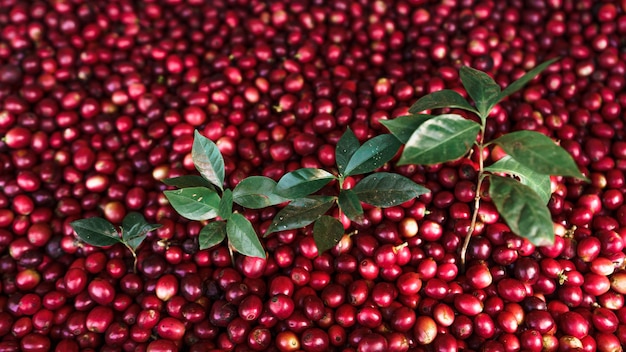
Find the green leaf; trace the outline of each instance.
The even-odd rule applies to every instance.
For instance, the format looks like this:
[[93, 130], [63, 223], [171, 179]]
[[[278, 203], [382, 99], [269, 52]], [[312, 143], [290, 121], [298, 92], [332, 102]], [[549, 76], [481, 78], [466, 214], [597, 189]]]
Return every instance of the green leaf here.
[[521, 164], [511, 157], [512, 156], [507, 155], [489, 166], [484, 168], [484, 171], [504, 173], [519, 177], [521, 183], [531, 188], [539, 195], [543, 202], [543, 204], [547, 204], [551, 196], [551, 185], [550, 176], [548, 175], [538, 173], [531, 169]]
[[346, 176], [355, 175], [371, 172], [380, 167], [393, 158], [401, 145], [397, 138], [390, 134], [381, 134], [367, 141], [357, 149], [347, 165], [344, 173]]
[[501, 136], [491, 142], [500, 146], [504, 151], [518, 162], [540, 174], [569, 176], [584, 180], [586, 180], [585, 176], [581, 173], [573, 159], [566, 150], [556, 144], [548, 137], [536, 131], [516, 131]]
[[291, 202], [275, 216], [265, 235], [266, 236], [274, 232], [302, 228], [314, 222], [331, 208], [337, 197], [327, 196], [310, 196], [303, 198], [297, 199]]
[[182, 216], [191, 220], [208, 220], [216, 217], [220, 201], [219, 195], [212, 189], [201, 187], [191, 187], [175, 190], [168, 190], [163, 192], [174, 209]]
[[184, 176], [162, 179], [164, 180], [160, 181], [169, 186], [172, 186], [180, 188], [193, 187], [212, 187], [212, 184], [202, 177], [197, 175], [184, 175]]
[[319, 190], [336, 177], [325, 170], [313, 168], [301, 168], [283, 175], [276, 185], [275, 192], [279, 195], [285, 198], [292, 199], [300, 198], [311, 194]]
[[242, 215], [238, 213], [231, 214], [231, 216], [226, 225], [226, 231], [230, 245], [238, 252], [244, 255], [254, 257], [265, 258], [265, 251], [251, 223]]
[[225, 189], [220, 200], [220, 202], [218, 208], [218, 216], [219, 216], [223, 219], [228, 219], [232, 213], [233, 203], [233, 195], [231, 190], [229, 189]]
[[430, 192], [427, 188], [419, 185], [407, 178], [398, 174], [381, 172], [372, 174], [363, 179], [353, 188], [354, 192], [360, 201], [378, 207], [390, 207], [399, 205], [411, 199]]
[[315, 223], [313, 229], [313, 237], [318, 250], [318, 255], [334, 247], [340, 241], [344, 234], [344, 229], [341, 222], [333, 217], [326, 215], [322, 215]]
[[430, 110], [438, 108], [458, 108], [478, 114], [475, 108], [470, 105], [458, 92], [448, 89], [437, 91], [422, 97], [409, 108], [409, 112], [415, 114], [426, 110]]
[[431, 115], [420, 114], [416, 115], [411, 115], [399, 116], [393, 119], [389, 120], [380, 120], [380, 123], [384, 125], [402, 144], [406, 144], [415, 130], [421, 126], [425, 122], [430, 119], [435, 117]]
[[138, 225], [147, 224], [148, 224], [144, 217], [141, 213], [137, 212], [129, 212], [124, 218], [122, 222], [122, 229], [127, 231], [125, 232], [131, 232], [130, 229]]
[[487, 74], [481, 71], [463, 65], [460, 70], [460, 78], [462, 83], [468, 94], [474, 101], [480, 117], [484, 124], [485, 120], [493, 106], [498, 102], [501, 90], [500, 86]]
[[225, 177], [224, 162], [223, 158], [216, 144], [202, 135], [196, 130], [194, 133], [194, 139], [192, 147], [192, 159], [196, 168], [204, 178], [221, 190], [223, 189], [224, 177]]
[[268, 177], [260, 176], [251, 176], [242, 180], [233, 190], [233, 198], [234, 202], [246, 208], [253, 209], [259, 209], [283, 203], [289, 200], [289, 199], [284, 198], [275, 193], [276, 182]]
[[129, 212], [124, 218], [121, 225], [122, 233], [122, 239], [126, 240], [129, 238], [137, 236], [142, 228], [146, 225], [149, 225], [142, 214], [138, 212]]
[[351, 220], [359, 224], [364, 218], [364, 212], [362, 206], [358, 197], [354, 190], [350, 189], [344, 189], [340, 191], [338, 198], [338, 203], [339, 207], [344, 214]]
[[209, 223], [202, 228], [199, 234], [199, 246], [200, 250], [208, 249], [222, 242], [226, 236], [226, 221], [215, 221]]
[[467, 153], [474, 143], [480, 129], [480, 125], [474, 121], [466, 119], [459, 115], [455, 114], [445, 114], [432, 118], [425, 122], [414, 132], [409, 140], [406, 144], [398, 165], [413, 164], [421, 164], [423, 165], [440, 163], [458, 159]]
[[86, 219], [82, 219], [71, 222], [70, 225], [81, 240], [91, 245], [100, 247], [113, 245], [122, 241], [115, 227], [115, 226], [105, 219], [96, 217]]
[[122, 222], [122, 239], [126, 240], [126, 239], [138, 236], [144, 235], [153, 230], [160, 228], [163, 225], [159, 224], [151, 224], [147, 222], [142, 214], [137, 212], [129, 212], [124, 218]]
[[138, 236], [130, 238], [123, 241], [125, 242], [127, 246], [131, 248], [133, 252], [135, 252], [143, 242], [146, 238], [146, 236], [144, 235], [142, 236]]
[[549, 66], [559, 59], [558, 57], [546, 61], [531, 70], [505, 88], [499, 95], [498, 102], [508, 96], [514, 93], [519, 90], [543, 71]]
[[357, 138], [351, 129], [348, 127], [342, 136], [337, 143], [335, 153], [335, 157], [339, 174], [343, 174], [344, 171], [349, 161], [355, 152], [360, 146], [360, 144]]
[[491, 175], [490, 180], [489, 194], [496, 208], [506, 222], [512, 232], [522, 237], [526, 238], [536, 246], [552, 245], [554, 241], [554, 231], [553, 224], [549, 210], [542, 200], [533, 190], [526, 186], [511, 178]]
[[122, 222], [122, 240], [135, 251], [146, 237], [149, 232], [159, 228], [163, 225], [159, 224], [151, 224], [147, 222], [141, 213], [135, 212], [129, 212], [124, 218]]

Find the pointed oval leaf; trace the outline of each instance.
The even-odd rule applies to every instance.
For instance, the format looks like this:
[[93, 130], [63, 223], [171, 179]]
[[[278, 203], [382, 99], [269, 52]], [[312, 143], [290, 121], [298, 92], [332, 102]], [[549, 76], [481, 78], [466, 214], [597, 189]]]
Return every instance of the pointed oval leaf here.
[[160, 228], [162, 224], [151, 224], [147, 222], [142, 214], [137, 212], [129, 212], [124, 218], [122, 224], [122, 240], [135, 251], [145, 239], [150, 231]]
[[147, 224], [147, 222], [142, 214], [138, 212], [133, 211], [128, 213], [127, 214], [123, 219], [122, 223], [122, 227], [128, 229], [137, 224]]
[[338, 205], [342, 212], [351, 220], [357, 223], [363, 222], [364, 217], [364, 212], [362, 206], [358, 197], [354, 190], [350, 189], [344, 189], [340, 191], [338, 198]]
[[246, 208], [253, 209], [259, 209], [283, 203], [289, 200], [289, 199], [280, 196], [275, 192], [276, 182], [270, 178], [262, 176], [251, 176], [242, 180], [233, 190], [233, 201], [238, 204]]
[[336, 146], [335, 155], [336, 162], [339, 174], [343, 174], [348, 163], [352, 156], [360, 146], [360, 144], [357, 138], [351, 129], [348, 127], [342, 136], [339, 140]]
[[314, 168], [301, 168], [283, 175], [276, 185], [275, 192], [282, 197], [290, 199], [297, 199], [311, 194], [319, 190], [336, 177], [325, 170]]
[[344, 234], [344, 229], [341, 222], [333, 217], [327, 215], [323, 215], [317, 220], [315, 222], [313, 230], [314, 241], [320, 254], [334, 247], [342, 238]]
[[360, 201], [378, 207], [390, 207], [399, 205], [409, 200], [430, 192], [427, 188], [419, 185], [407, 178], [398, 174], [381, 172], [372, 174], [364, 178], [353, 188], [354, 192]]
[[153, 224], [147, 223], [137, 230], [137, 235], [141, 236], [145, 236], [148, 233], [152, 231], [162, 227], [162, 225], [160, 224]]
[[419, 114], [415, 115], [411, 115], [399, 116], [393, 119], [389, 120], [380, 120], [380, 123], [386, 127], [402, 144], [406, 144], [410, 138], [413, 133], [425, 122], [430, 119], [436, 116], [432, 115]]
[[122, 222], [122, 239], [126, 240], [133, 237], [144, 235], [153, 230], [160, 228], [163, 225], [159, 224], [151, 224], [147, 222], [142, 214], [137, 212], [129, 212], [124, 218]]
[[212, 189], [201, 187], [192, 187], [183, 189], [163, 191], [165, 195], [174, 209], [182, 216], [191, 220], [208, 220], [216, 217], [220, 201], [219, 195]]
[[468, 94], [473, 100], [483, 123], [492, 108], [499, 100], [501, 89], [499, 85], [486, 73], [466, 66], [462, 66], [459, 73], [461, 81]]
[[81, 240], [91, 245], [100, 247], [105, 246], [110, 246], [122, 241], [115, 227], [115, 226], [105, 219], [96, 217], [86, 219], [82, 219], [71, 222], [70, 225]]
[[549, 202], [551, 195], [551, 185], [550, 176], [548, 175], [538, 173], [531, 169], [526, 167], [515, 160], [511, 156], [507, 155], [489, 166], [484, 168], [485, 171], [503, 173], [519, 177], [521, 183], [528, 186], [536, 192], [542, 200], [544, 205]]
[[450, 89], [445, 89], [443, 90], [437, 91], [424, 96], [418, 100], [409, 108], [409, 112], [415, 114], [426, 110], [430, 110], [440, 108], [457, 108], [476, 113], [478, 113], [475, 108], [470, 105], [458, 92]]
[[564, 149], [556, 144], [552, 139], [536, 131], [516, 131], [501, 136], [491, 142], [498, 145], [509, 155], [518, 162], [540, 174], [569, 176], [584, 180], [586, 180], [585, 176], [581, 173], [570, 154]]
[[140, 229], [147, 225], [149, 225], [142, 214], [137, 212], [129, 212], [123, 219], [121, 227], [122, 229], [122, 239], [126, 240], [129, 238], [134, 237], [138, 235]]
[[141, 230], [140, 229], [140, 233], [134, 236], [128, 236], [122, 240], [134, 251], [136, 251], [143, 241], [147, 238], [147, 234], [151, 231], [157, 229], [162, 226], [159, 224], [149, 224]]
[[537, 66], [509, 85], [500, 93], [498, 101], [499, 101], [512, 94], [519, 90], [533, 79], [542, 72], [549, 66], [559, 59], [558, 57], [546, 61]]
[[202, 177], [197, 175], [185, 175], [181, 176], [172, 178], [167, 178], [160, 181], [169, 186], [172, 186], [180, 188], [193, 187], [212, 187], [212, 184]]
[[251, 223], [242, 215], [238, 213], [233, 213], [226, 224], [226, 232], [230, 245], [238, 252], [244, 255], [254, 257], [265, 258], [265, 251]]
[[136, 252], [136, 251], [143, 242], [145, 240], [146, 236], [136, 236], [138, 237], [133, 237], [123, 241], [126, 245], [132, 249], [132, 251]]
[[415, 164], [427, 165], [440, 163], [458, 159], [467, 153], [474, 143], [480, 129], [480, 125], [474, 121], [466, 119], [459, 115], [455, 114], [445, 114], [432, 118], [425, 122], [414, 132], [409, 140], [406, 144], [398, 165]]
[[220, 200], [219, 206], [218, 209], [218, 216], [219, 216], [223, 219], [228, 219], [232, 213], [233, 203], [233, 195], [231, 190], [229, 189], [225, 189]]
[[201, 230], [199, 234], [199, 246], [200, 250], [208, 249], [222, 242], [226, 236], [226, 221], [214, 221], [204, 226]]
[[194, 134], [191, 157], [196, 168], [204, 178], [221, 190], [223, 189], [224, 178], [225, 174], [223, 158], [217, 146], [214, 142], [200, 134], [200, 132], [196, 130]]
[[512, 232], [527, 239], [536, 246], [544, 246], [553, 244], [554, 240], [554, 230], [550, 212], [548, 208], [534, 191], [528, 187], [511, 178], [491, 175], [490, 178], [489, 194], [496, 208], [506, 222]]
[[358, 148], [350, 160], [344, 173], [346, 176], [355, 175], [371, 172], [380, 167], [393, 158], [399, 149], [401, 145], [397, 138], [390, 134], [382, 134], [370, 139]]
[[274, 232], [302, 228], [312, 223], [327, 212], [332, 206], [337, 197], [327, 196], [310, 196], [303, 198], [297, 199], [289, 203], [286, 207], [279, 211], [272, 221], [272, 223], [267, 230], [265, 236]]
[[141, 229], [141, 233], [135, 236], [126, 238], [122, 241], [126, 243], [127, 247], [128, 246], [135, 252], [144, 241], [147, 237], [147, 234], [151, 231], [161, 227], [161, 225], [159, 224], [148, 224], [142, 231]]

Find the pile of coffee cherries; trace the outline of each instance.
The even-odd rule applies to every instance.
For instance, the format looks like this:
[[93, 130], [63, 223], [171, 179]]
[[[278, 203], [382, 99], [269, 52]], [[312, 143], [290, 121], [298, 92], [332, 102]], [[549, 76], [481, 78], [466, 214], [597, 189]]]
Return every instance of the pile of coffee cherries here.
[[[626, 233], [626, 128], [626, 4], [615, 1], [571, 0], [395, 0], [269, 0], [148, 0], [144, 1], [0, 0], [0, 351], [538, 351], [621, 351], [626, 342], [626, 272], [624, 268]], [[267, 260], [232, 253], [226, 243], [200, 251], [197, 237], [204, 224], [179, 217], [163, 196], [164, 178], [196, 173], [190, 154], [195, 129], [216, 143], [225, 159], [226, 183], [230, 188], [252, 174], [277, 179], [290, 170], [309, 166], [333, 171], [337, 139], [349, 127], [361, 142], [387, 131], [379, 121], [407, 114], [410, 105], [426, 94], [443, 89], [463, 90], [457, 73], [462, 64], [487, 72], [503, 87], [543, 61], [559, 55], [560, 60], [494, 110], [485, 130], [487, 140], [515, 130], [536, 130], [563, 145], [591, 181], [587, 183], [554, 176], [549, 207], [555, 226], [555, 244], [539, 248], [512, 234], [491, 203], [483, 201], [464, 269], [458, 253], [469, 227], [476, 190], [477, 156], [437, 165], [383, 166], [429, 188], [431, 193], [392, 208], [366, 208], [364, 222], [351, 225], [337, 247], [319, 254], [309, 228], [281, 232], [263, 239]], [[138, 266], [133, 270], [133, 255], [122, 244], [100, 249], [80, 241], [69, 225], [74, 220], [98, 216], [118, 225], [128, 212], [139, 212], [150, 222], [161, 224], [137, 250]], [[240, 211], [258, 228], [264, 228], [280, 207]]]

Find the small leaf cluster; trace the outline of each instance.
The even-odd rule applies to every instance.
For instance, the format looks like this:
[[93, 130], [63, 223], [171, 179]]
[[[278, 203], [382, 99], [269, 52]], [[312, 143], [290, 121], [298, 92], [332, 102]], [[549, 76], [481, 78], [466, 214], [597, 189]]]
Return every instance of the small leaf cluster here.
[[[478, 147], [479, 164], [478, 189], [483, 181], [489, 181], [488, 194], [500, 214], [513, 232], [539, 246], [554, 243], [553, 225], [547, 204], [551, 193], [550, 175], [563, 175], [585, 180], [571, 156], [561, 147], [548, 137], [535, 131], [514, 131], [489, 141], [484, 141], [486, 122], [494, 106], [523, 87], [557, 59], [552, 59], [541, 64], [503, 89], [486, 73], [467, 67], [462, 67], [459, 74], [461, 82], [474, 105], [470, 104], [461, 94], [453, 90], [441, 90], [423, 97], [409, 108], [410, 115], [397, 118], [393, 120], [381, 121], [405, 147], [397, 164], [437, 164], [455, 160], [468, 155], [473, 147]], [[453, 108], [467, 111], [478, 116], [480, 123], [456, 114], [427, 115], [418, 113], [441, 108]], [[508, 155], [488, 166], [484, 166], [482, 150], [497, 145]], [[477, 194], [475, 212], [481, 195]]]
[[[371, 173], [392, 159], [397, 153], [401, 144], [393, 135], [385, 134], [372, 138], [361, 145], [352, 131], [348, 129], [339, 141], [336, 150], [337, 174], [315, 168], [303, 168], [286, 173], [277, 182], [270, 178], [262, 176], [251, 176], [244, 179], [231, 190], [224, 188], [224, 161], [216, 145], [197, 131], [194, 135], [191, 158], [200, 175], [189, 175], [163, 180], [165, 184], [179, 188], [164, 192], [172, 207], [182, 216], [188, 219], [202, 221], [210, 220], [199, 233], [200, 249], [209, 248], [227, 239], [231, 249], [248, 256], [265, 257], [265, 252], [253, 226], [234, 206], [251, 209], [257, 209], [286, 204], [277, 214], [263, 236], [267, 236], [276, 232], [301, 228], [313, 224], [313, 234], [318, 250], [322, 252], [334, 246], [344, 234], [344, 228], [339, 220], [326, 214], [336, 205], [351, 221], [360, 222], [364, 215], [362, 203], [378, 207], [388, 207], [399, 205], [429, 191], [406, 177], [393, 173], [374, 173], [364, 177], [352, 188], [344, 188], [346, 177]], [[334, 181], [340, 190], [333, 195], [315, 194]]]
[[81, 240], [91, 245], [100, 247], [111, 246], [120, 243], [127, 247], [134, 256], [136, 266], [136, 251], [150, 232], [162, 226], [161, 224], [151, 224], [147, 222], [143, 215], [137, 212], [130, 212], [124, 217], [119, 231], [112, 223], [103, 218], [95, 217], [73, 221], [70, 225]]
[[[320, 253], [334, 246], [344, 234], [342, 223], [337, 219], [326, 214], [335, 204], [350, 221], [358, 223], [363, 220], [364, 214], [362, 203], [381, 208], [396, 206], [430, 191], [407, 178], [396, 173], [380, 172], [373, 172], [392, 159], [401, 147], [401, 143], [391, 134], [382, 134], [367, 141], [361, 145], [352, 131], [348, 128], [337, 143], [335, 154], [337, 175], [321, 169], [305, 168], [286, 173], [277, 183], [275, 191], [278, 195], [290, 199], [290, 203], [278, 212], [264, 236], [274, 232], [301, 228], [314, 222], [313, 233], [314, 239]], [[337, 195], [313, 195], [334, 180], [338, 185], [339, 191]], [[369, 173], [352, 188], [344, 187], [345, 178]]]
[[276, 195], [273, 191], [275, 184], [273, 180], [263, 177], [251, 177], [244, 180], [233, 190], [224, 188], [225, 169], [223, 157], [214, 142], [195, 131], [191, 154], [193, 162], [200, 175], [188, 175], [162, 180], [166, 185], [179, 187], [175, 190], [167, 190], [163, 192], [173, 208], [182, 216], [190, 220], [202, 221], [211, 220], [201, 230], [199, 234], [200, 248], [208, 248], [218, 244], [228, 237], [229, 247], [246, 256], [265, 257], [264, 249], [251, 222], [240, 213], [234, 210], [234, 204], [245, 205], [254, 209], [279, 204], [288, 200]]

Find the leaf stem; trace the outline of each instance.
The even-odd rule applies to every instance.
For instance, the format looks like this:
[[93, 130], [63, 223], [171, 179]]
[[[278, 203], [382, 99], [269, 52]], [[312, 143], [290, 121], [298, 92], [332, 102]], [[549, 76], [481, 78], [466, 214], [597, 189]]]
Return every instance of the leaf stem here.
[[464, 241], [463, 246], [460, 253], [461, 265], [462, 273], [465, 269], [466, 259], [466, 253], [469, 246], [470, 241], [476, 226], [479, 211], [480, 203], [480, 195], [479, 191], [482, 185], [483, 180], [486, 175], [480, 171], [479, 174], [479, 178], [477, 184], [477, 193], [474, 202], [474, 208], [470, 225], [470, 227]]
[[235, 260], [234, 255], [233, 248], [230, 242], [231, 241], [228, 241], [228, 245], [227, 248], [228, 248], [231, 260], [231, 264], [235, 267]]
[[478, 149], [478, 161], [479, 167], [478, 178], [476, 186], [476, 193], [474, 201], [474, 207], [469, 229], [460, 252], [461, 267], [461, 272], [465, 272], [466, 255], [469, 244], [475, 230], [480, 206], [481, 195], [480, 192], [484, 179], [486, 176], [484, 169], [484, 165], [483, 152], [487, 145], [484, 142], [486, 118], [482, 119], [483, 123], [480, 130], [480, 141], [476, 144]]
[[133, 256], [133, 272], [136, 273], [137, 273], [137, 263], [138, 259], [136, 254], [132, 247], [126, 242], [124, 241], [121, 242], [126, 246]]

